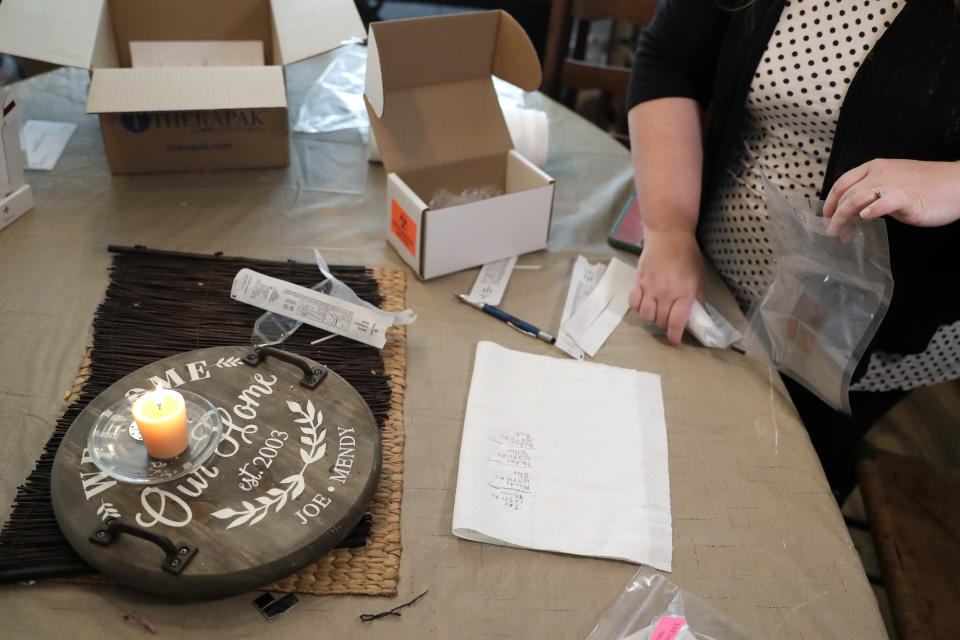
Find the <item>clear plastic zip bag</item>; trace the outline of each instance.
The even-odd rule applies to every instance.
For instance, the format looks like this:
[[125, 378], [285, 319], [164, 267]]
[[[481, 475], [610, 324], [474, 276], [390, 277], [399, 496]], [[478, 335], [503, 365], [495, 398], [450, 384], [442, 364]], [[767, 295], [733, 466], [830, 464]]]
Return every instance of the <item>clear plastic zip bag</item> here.
[[713, 609], [704, 602], [684, 591], [652, 568], [643, 566], [635, 574], [618, 599], [588, 636], [587, 640], [763, 640], [758, 635]]
[[762, 350], [783, 374], [790, 376], [835, 409], [850, 413], [849, 388], [853, 373], [888, 310], [893, 290], [886, 225], [880, 220], [865, 221], [855, 216], [844, 220], [842, 224], [822, 217], [822, 202], [811, 200], [796, 204], [790, 202], [777, 187], [764, 178], [764, 196], [772, 238], [776, 252], [776, 267], [773, 280], [762, 299], [748, 311], [748, 326], [742, 346], [749, 356]]

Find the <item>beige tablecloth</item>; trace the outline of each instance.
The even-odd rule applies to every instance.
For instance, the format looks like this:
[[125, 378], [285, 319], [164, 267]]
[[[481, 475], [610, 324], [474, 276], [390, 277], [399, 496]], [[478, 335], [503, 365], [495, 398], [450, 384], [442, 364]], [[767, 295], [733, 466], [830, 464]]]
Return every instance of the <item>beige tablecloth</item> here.
[[[77, 122], [78, 129], [53, 173], [27, 172], [37, 200], [36, 208], [0, 234], [0, 503], [8, 505], [48, 437], [89, 339], [90, 320], [107, 283], [108, 244], [143, 244], [154, 248], [270, 258], [311, 259], [310, 247], [317, 245], [331, 262], [405, 267], [383, 240], [384, 172], [359, 161], [356, 147], [341, 153], [307, 135], [292, 134], [293, 162], [289, 169], [143, 176], [110, 176], [95, 116], [83, 115], [89, 75], [78, 70], [59, 70], [14, 86], [23, 118]], [[451, 293], [470, 289], [476, 269], [425, 282], [410, 278], [407, 299], [420, 318], [409, 330], [401, 574], [397, 598], [303, 597], [300, 607], [269, 626], [250, 604], [256, 593], [195, 605], [167, 604], [128, 589], [83, 587], [51, 583], [3, 586], [0, 637], [134, 638], [146, 632], [121, 616], [137, 610], [169, 638], [253, 637], [402, 638], [584, 638], [637, 569], [631, 564], [477, 544], [452, 537], [451, 524], [460, 436], [476, 341], [485, 339], [528, 352], [557, 353], [455, 301]], [[769, 639], [874, 639], [886, 637], [872, 592], [808, 439], [774, 371], [729, 352], [712, 351], [687, 343], [675, 349], [646, 331], [632, 312], [596, 356], [599, 362], [654, 372], [662, 375], [669, 443], [674, 535], [673, 581]], [[558, 186], [549, 250], [520, 257], [520, 263], [543, 267], [514, 273], [503, 304], [516, 314], [548, 330], [557, 328], [572, 263], [579, 252], [604, 261], [614, 253], [605, 243], [607, 231], [632, 188], [628, 152], [587, 123], [546, 98], [534, 96], [535, 104], [549, 113], [551, 144], [548, 168]], [[292, 116], [325, 62], [320, 58], [288, 69]], [[618, 443], [593, 441], [585, 428], [583, 466], [571, 474], [603, 474], [604, 451]], [[388, 609], [428, 589], [431, 593], [401, 616], [361, 624], [358, 614]], [[722, 310], [734, 314], [732, 299], [714, 278], [708, 296]], [[362, 194], [329, 192], [338, 185]]]

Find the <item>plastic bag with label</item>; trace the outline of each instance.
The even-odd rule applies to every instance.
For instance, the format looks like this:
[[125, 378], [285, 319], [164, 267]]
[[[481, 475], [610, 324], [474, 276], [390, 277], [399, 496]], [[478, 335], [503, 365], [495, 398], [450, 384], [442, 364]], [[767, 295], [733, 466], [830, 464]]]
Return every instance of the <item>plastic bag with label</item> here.
[[762, 349], [781, 372], [797, 381], [835, 409], [850, 413], [849, 388], [853, 373], [888, 309], [893, 290], [886, 225], [880, 220], [862, 220], [856, 215], [842, 222], [822, 218], [822, 202], [810, 200], [799, 203], [791, 203], [781, 191], [764, 178], [764, 197], [775, 251], [776, 267], [773, 280], [762, 299], [748, 312], [748, 330], [743, 345], [749, 356]]
[[[269, 311], [261, 315], [255, 322], [251, 338], [251, 343], [256, 346], [264, 346], [275, 345], [282, 343], [301, 327], [303, 322]], [[378, 308], [363, 300], [347, 285], [332, 275], [327, 264], [318, 250], [314, 249], [316, 263], [324, 279], [309, 288], [314, 290], [348, 302], [372, 309]], [[412, 323], [417, 317], [411, 309], [407, 309], [402, 312], [389, 312], [393, 317], [393, 325], [404, 325]]]
[[763, 640], [759, 636], [713, 609], [702, 601], [679, 588], [668, 579], [650, 567], [643, 566], [635, 574], [618, 599], [588, 636], [586, 640]]

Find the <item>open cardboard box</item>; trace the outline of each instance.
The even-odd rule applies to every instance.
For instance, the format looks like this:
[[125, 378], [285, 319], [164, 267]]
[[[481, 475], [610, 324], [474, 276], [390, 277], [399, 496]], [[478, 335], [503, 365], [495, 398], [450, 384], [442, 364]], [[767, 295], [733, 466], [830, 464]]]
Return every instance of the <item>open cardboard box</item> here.
[[[388, 241], [421, 278], [426, 279], [546, 247], [555, 186], [553, 179], [513, 149], [513, 145], [498, 101], [491, 74], [531, 91], [539, 87], [541, 75], [537, 54], [525, 32], [505, 11], [484, 12], [374, 23], [370, 26], [365, 98], [372, 126], [387, 172], [386, 228]], [[457, 195], [468, 187], [497, 186], [505, 195], [441, 209], [432, 209], [426, 204], [441, 187]]]
[[[289, 130], [283, 66], [327, 51], [352, 38], [363, 38], [363, 27], [352, 0], [3, 0], [0, 4], [0, 50], [14, 55], [93, 70], [87, 112], [99, 115], [110, 168], [115, 173], [288, 166], [289, 162]], [[131, 68], [131, 41], [161, 43], [243, 41], [262, 42], [264, 64], [231, 66], [207, 66]]]

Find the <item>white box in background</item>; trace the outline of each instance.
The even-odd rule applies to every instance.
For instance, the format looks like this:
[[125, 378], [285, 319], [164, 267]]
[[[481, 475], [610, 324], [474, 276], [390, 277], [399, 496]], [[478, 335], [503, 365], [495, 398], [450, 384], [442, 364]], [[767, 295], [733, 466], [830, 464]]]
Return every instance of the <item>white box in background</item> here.
[[23, 162], [23, 154], [20, 146], [17, 107], [11, 96], [4, 92], [0, 94], [0, 230], [7, 226], [32, 208], [34, 203], [31, 188], [24, 183]]
[[[514, 150], [490, 75], [495, 75], [526, 90], [535, 90], [541, 82], [539, 59], [527, 35], [515, 20], [502, 10], [373, 23], [369, 35], [365, 99], [371, 122], [387, 172], [386, 239], [421, 278], [427, 279], [500, 259], [546, 248], [555, 186], [552, 178]], [[499, 188], [505, 195], [462, 205], [433, 210], [426, 204], [441, 187], [456, 195], [465, 189], [491, 185]]]

